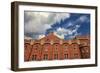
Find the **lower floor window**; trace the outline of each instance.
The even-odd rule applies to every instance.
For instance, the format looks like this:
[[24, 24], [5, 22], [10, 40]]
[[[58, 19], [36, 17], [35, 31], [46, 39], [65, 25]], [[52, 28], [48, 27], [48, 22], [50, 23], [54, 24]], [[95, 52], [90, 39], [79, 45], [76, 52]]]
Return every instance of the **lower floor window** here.
[[64, 54], [64, 58], [67, 59], [68, 58], [68, 54]]
[[58, 54], [54, 54], [54, 59], [58, 59]]
[[47, 60], [48, 58], [48, 54], [44, 54], [44, 60]]
[[37, 55], [33, 55], [32, 58], [32, 60], [36, 60], [37, 59]]

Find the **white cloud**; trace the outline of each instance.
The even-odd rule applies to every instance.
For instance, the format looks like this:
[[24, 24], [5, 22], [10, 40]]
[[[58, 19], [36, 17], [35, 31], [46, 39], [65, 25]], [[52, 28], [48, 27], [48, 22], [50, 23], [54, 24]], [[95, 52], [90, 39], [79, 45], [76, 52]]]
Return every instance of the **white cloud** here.
[[44, 37], [46, 36], [42, 34], [43, 35], [39, 35], [39, 39], [43, 38]]
[[83, 22], [88, 18], [86, 16], [82, 16], [78, 19]]
[[57, 13], [43, 12], [25, 12], [25, 25], [24, 30], [25, 28], [25, 33], [45, 33], [46, 30], [52, 27], [50, 26], [53, 25], [55, 23], [65, 19], [65, 18], [69, 18], [70, 16], [70, 14], [68, 13]]
[[67, 25], [67, 27], [75, 25], [71, 22], [70, 21]]
[[[62, 37], [66, 36], [70, 35], [70, 38], [72, 38], [78, 35], [80, 33], [77, 32], [79, 27], [81, 26], [79, 25], [75, 25], [75, 28], [74, 29], [70, 29], [60, 28], [60, 27], [54, 32], [60, 36], [58, 37], [64, 38]], [[73, 35], [73, 33], [74, 33], [74, 34]]]
[[56, 13], [54, 18], [55, 22], [60, 22], [60, 20], [64, 20], [65, 18], [69, 18], [70, 16], [70, 14], [68, 13]]
[[29, 40], [33, 38], [25, 36], [24, 36], [24, 39], [28, 39]]
[[[59, 28], [55, 31], [60, 37], [65, 36], [69, 36], [70, 38], [74, 38], [76, 36], [82, 34], [78, 32], [79, 27], [80, 29], [81, 24], [82, 23], [85, 22], [89, 22], [89, 18], [88, 17], [83, 15], [84, 16], [79, 17], [76, 21], [72, 22], [68, 22], [67, 28], [69, 26], [73, 27], [73, 29], [68, 28], [70, 29], [60, 28]], [[81, 22], [81, 23], [80, 23], [80, 22]]]
[[89, 22], [90, 21], [88, 17], [85, 15], [81, 16], [78, 20], [77, 18], [77, 21], [84, 22]]
[[55, 30], [55, 33], [62, 37], [63, 36], [72, 34], [72, 30], [63, 28], [58, 28], [56, 32]]
[[58, 37], [62, 39], [64, 39], [64, 35], [62, 34], [60, 35], [55, 32], [53, 33]]

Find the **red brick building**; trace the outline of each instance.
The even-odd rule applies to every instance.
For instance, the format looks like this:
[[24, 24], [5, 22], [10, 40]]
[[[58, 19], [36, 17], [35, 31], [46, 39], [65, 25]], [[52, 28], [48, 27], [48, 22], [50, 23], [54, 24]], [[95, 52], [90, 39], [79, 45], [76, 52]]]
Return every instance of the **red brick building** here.
[[71, 59], [81, 59], [90, 58], [90, 37], [88, 36], [77, 36], [76, 38], [69, 40], [67, 40], [61, 39], [52, 33], [51, 33], [46, 36], [38, 40], [25, 40], [24, 47], [25, 45], [24, 56], [24, 60], [27, 61], [33, 61], [48, 60], [56, 60]]

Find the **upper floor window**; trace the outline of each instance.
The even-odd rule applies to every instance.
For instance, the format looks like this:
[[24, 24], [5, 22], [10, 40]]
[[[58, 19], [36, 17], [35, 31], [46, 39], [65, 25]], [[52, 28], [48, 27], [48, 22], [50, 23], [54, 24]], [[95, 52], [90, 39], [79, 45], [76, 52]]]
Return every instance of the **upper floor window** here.
[[64, 43], [63, 48], [66, 52], [68, 50], [68, 46], [69, 45], [65, 44]]
[[36, 44], [33, 46], [35, 50], [38, 50], [39, 47], [38, 44]]
[[73, 44], [73, 48], [76, 49], [78, 48], [78, 45], [77, 44]]

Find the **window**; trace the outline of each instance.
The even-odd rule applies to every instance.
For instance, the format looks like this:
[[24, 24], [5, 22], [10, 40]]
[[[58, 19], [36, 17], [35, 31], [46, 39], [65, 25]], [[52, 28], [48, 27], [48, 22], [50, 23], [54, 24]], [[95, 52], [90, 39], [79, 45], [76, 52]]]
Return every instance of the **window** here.
[[47, 60], [48, 59], [48, 55], [46, 54], [44, 54], [44, 60]]
[[77, 45], [73, 45], [74, 49], [77, 49]]
[[54, 59], [58, 59], [58, 54], [54, 54]]
[[34, 45], [35, 50], [38, 50], [38, 45], [36, 45], [38, 44]]
[[64, 45], [64, 50], [67, 51], [68, 49], [68, 45]]
[[68, 58], [68, 54], [64, 54], [64, 59], [67, 59]]
[[67, 48], [68, 46], [67, 45], [63, 45], [63, 48]]
[[32, 58], [32, 60], [36, 60], [37, 59], [37, 55], [33, 55]]
[[78, 47], [78, 45], [76, 44], [71, 45], [75, 48], [73, 49], [77, 49]]

